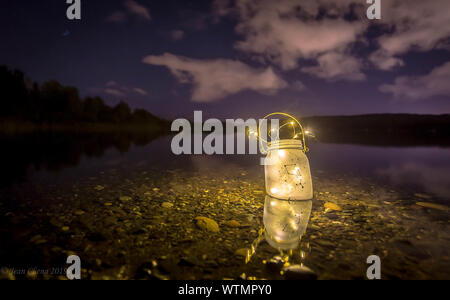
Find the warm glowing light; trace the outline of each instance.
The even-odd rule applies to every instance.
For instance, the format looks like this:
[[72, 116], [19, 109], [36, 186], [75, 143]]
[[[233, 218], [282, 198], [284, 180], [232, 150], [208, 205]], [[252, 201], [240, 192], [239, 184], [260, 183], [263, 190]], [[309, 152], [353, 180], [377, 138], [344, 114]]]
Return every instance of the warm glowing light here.
[[258, 137], [258, 133], [256, 131], [250, 130], [249, 131], [249, 136], [253, 136]]
[[304, 133], [305, 133], [306, 136], [309, 136], [314, 138], [315, 137], [313, 131], [310, 129], [306, 129]]
[[[267, 242], [273, 247], [279, 250], [287, 250], [292, 251], [297, 248], [301, 240], [301, 237], [305, 234], [310, 216], [312, 207], [312, 201], [290, 201], [280, 200], [270, 196], [266, 196], [264, 208], [264, 214], [263, 221], [265, 229], [265, 237]], [[272, 204], [276, 201], [276, 205]], [[285, 261], [287, 264], [288, 260]]]
[[[290, 139], [281, 139], [277, 136], [277, 142], [270, 143], [260, 137], [261, 147], [265, 142], [267, 145], [267, 156], [265, 160], [265, 172], [266, 192], [271, 196], [279, 199], [292, 200], [309, 200], [313, 198], [313, 192], [309, 162], [306, 153], [310, 150], [306, 147], [305, 134], [311, 134], [310, 130], [305, 131], [303, 127], [299, 121], [290, 115], [285, 113], [272, 113], [263, 118], [266, 119], [275, 115], [281, 115], [290, 119], [280, 127], [292, 125], [292, 134]], [[297, 125], [300, 130], [297, 130]]]
[[309, 163], [307, 158], [301, 148], [301, 141], [297, 140], [285, 140], [280, 144], [276, 144], [276, 145], [284, 148], [269, 148], [268, 158], [273, 163], [265, 165], [266, 189], [267, 193], [272, 196], [279, 199], [294, 200], [309, 200], [313, 198], [313, 191]]
[[295, 231], [299, 228], [298, 227], [296, 223], [297, 220], [290, 220], [290, 224], [292, 229]]

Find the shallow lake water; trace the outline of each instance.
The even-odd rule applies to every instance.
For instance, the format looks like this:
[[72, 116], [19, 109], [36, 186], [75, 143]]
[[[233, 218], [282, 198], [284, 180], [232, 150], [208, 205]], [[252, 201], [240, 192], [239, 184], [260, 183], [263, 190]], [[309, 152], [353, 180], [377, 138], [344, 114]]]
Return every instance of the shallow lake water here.
[[[53, 134], [49, 135], [32, 135], [3, 138], [4, 151], [2, 165], [0, 237], [2, 246], [0, 265], [3, 275], [18, 278], [63, 278], [62, 274], [39, 274], [28, 269], [47, 270], [64, 266], [66, 254], [75, 253], [83, 260], [83, 277], [93, 279], [220, 279], [226, 278], [266, 279], [366, 279], [367, 257], [376, 254], [382, 259], [382, 278], [450, 279], [448, 202], [450, 198], [450, 149], [435, 147], [382, 147], [311, 142], [309, 155], [315, 195], [312, 202], [295, 203], [267, 197], [264, 192], [264, 169], [259, 164], [261, 155], [201, 156], [174, 156], [170, 149], [170, 137], [111, 136]], [[27, 269], [26, 274], [10, 274], [14, 269]]]
[[[371, 179], [375, 181], [390, 185], [394, 188], [406, 189], [411, 192], [426, 193], [444, 202], [450, 200], [450, 149], [435, 147], [386, 147], [340, 144], [313, 143], [309, 145], [310, 150], [307, 154], [310, 161], [312, 175], [318, 175], [324, 173]], [[125, 173], [134, 169], [167, 170], [172, 168], [210, 172], [210, 176], [219, 176], [222, 171], [230, 166], [241, 166], [249, 171], [254, 172], [260, 177], [264, 175], [259, 163], [260, 158], [264, 155], [221, 155], [179, 156], [172, 154], [169, 137], [159, 137], [145, 145], [136, 145], [132, 143], [126, 149], [117, 149], [117, 146], [105, 147], [101, 154], [91, 155], [87, 149], [73, 149], [69, 147], [61, 149], [55, 148], [42, 160], [29, 162], [23, 182], [33, 185], [43, 181], [61, 184], [84, 177], [95, 176], [102, 170], [114, 168], [122, 168]], [[65, 154], [57, 154], [62, 158], [52, 157], [54, 153], [59, 151]], [[39, 166], [36, 170], [36, 162]]]

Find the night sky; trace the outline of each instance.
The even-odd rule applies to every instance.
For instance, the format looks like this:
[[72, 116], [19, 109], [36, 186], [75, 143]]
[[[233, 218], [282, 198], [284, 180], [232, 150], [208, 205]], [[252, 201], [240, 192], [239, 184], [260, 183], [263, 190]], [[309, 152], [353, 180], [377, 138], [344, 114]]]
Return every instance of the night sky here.
[[169, 117], [193, 116], [193, 110], [202, 109], [207, 117], [259, 117], [274, 111], [290, 112], [300, 116], [323, 115], [345, 115], [375, 113], [422, 113], [441, 114], [450, 112], [450, 1], [446, 0], [383, 0], [382, 20], [370, 22], [366, 17], [366, 0], [275, 1], [271, 0], [202, 1], [144, 0], [82, 0], [82, 20], [69, 21], [66, 17], [66, 0], [16, 0], [0, 2], [0, 63], [22, 70], [31, 78], [40, 83], [50, 79], [79, 88], [82, 96], [99, 95], [111, 105], [123, 100], [135, 108], [144, 108], [160, 116]]

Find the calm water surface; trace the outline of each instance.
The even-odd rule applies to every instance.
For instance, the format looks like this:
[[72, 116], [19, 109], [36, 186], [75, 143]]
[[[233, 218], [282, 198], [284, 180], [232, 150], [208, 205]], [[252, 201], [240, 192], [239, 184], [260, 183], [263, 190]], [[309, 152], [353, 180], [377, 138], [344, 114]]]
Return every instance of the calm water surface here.
[[[365, 259], [374, 253], [382, 255], [385, 278], [447, 278], [450, 263], [447, 207], [450, 197], [450, 149], [435, 147], [381, 147], [343, 144], [309, 143], [309, 156], [315, 189], [315, 200], [298, 203], [267, 198], [264, 194], [264, 168], [259, 165], [261, 155], [175, 156], [170, 149], [171, 138], [137, 134], [71, 134], [53, 133], [0, 137], [2, 145], [0, 189], [0, 243], [0, 266], [16, 267], [33, 265], [46, 267], [64, 263], [67, 251], [78, 251], [88, 268], [84, 275], [88, 278], [107, 278], [120, 279], [148, 277], [141, 269], [149, 265], [148, 258], [157, 261], [159, 270], [171, 279], [209, 279], [236, 278], [245, 273], [261, 278], [280, 278], [281, 273], [264, 265], [270, 259], [277, 261], [277, 251], [290, 249], [293, 261], [305, 263], [322, 279], [365, 279]], [[212, 218], [220, 225], [220, 231], [204, 231], [195, 221], [198, 216]], [[414, 203], [425, 202], [438, 206], [430, 209]], [[330, 203], [339, 204], [343, 209], [327, 209]], [[240, 225], [227, 225], [231, 221]]]
[[[20, 184], [36, 185], [49, 183], [65, 185], [83, 177], [91, 177], [106, 169], [117, 168], [124, 174], [134, 169], [153, 171], [171, 169], [192, 169], [210, 172], [212, 176], [231, 165], [240, 165], [254, 174], [263, 176], [263, 170], [259, 165], [260, 156], [254, 155], [208, 156], [174, 156], [170, 148], [170, 137], [162, 137], [142, 142], [137, 145], [128, 138], [119, 138], [113, 143], [101, 143], [94, 137], [90, 136], [86, 138], [78, 136], [74, 139], [64, 134], [49, 140], [38, 138], [39, 142], [31, 141], [25, 143], [17, 139], [7, 147], [8, 151], [4, 157], [3, 187], [10, 187]], [[429, 194], [441, 201], [448, 201], [450, 197], [450, 149], [435, 147], [384, 147], [338, 144], [312, 143], [308, 154], [313, 175], [319, 175], [324, 172], [328, 174], [334, 174], [338, 177], [345, 176], [369, 178], [397, 189], [404, 189], [412, 192]]]

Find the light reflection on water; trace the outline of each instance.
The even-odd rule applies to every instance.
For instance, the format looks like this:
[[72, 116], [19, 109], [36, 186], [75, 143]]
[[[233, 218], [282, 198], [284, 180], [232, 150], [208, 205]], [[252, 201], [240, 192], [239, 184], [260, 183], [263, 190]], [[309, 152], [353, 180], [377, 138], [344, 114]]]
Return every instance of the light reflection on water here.
[[431, 147], [379, 147], [348, 145], [318, 144], [311, 146], [310, 158], [313, 170], [341, 173], [372, 178], [383, 183], [392, 185], [394, 187], [400, 187], [414, 191], [429, 193], [446, 200], [450, 199], [450, 150], [445, 148]]
[[[28, 139], [23, 139], [16, 145], [13, 140], [5, 144], [8, 155], [3, 156], [5, 167], [3, 177], [11, 181], [2, 181], [4, 187], [7, 182], [26, 184], [20, 190], [34, 198], [33, 190], [26, 187], [50, 185], [57, 187], [56, 193], [47, 197], [53, 202], [60, 194], [58, 188], [66, 184], [70, 194], [76, 193], [75, 182], [80, 179], [89, 181], [88, 190], [98, 184], [111, 185], [108, 179], [113, 178], [118, 182], [138, 186], [139, 180], [131, 174], [159, 178], [162, 170], [181, 171], [176, 181], [162, 187], [163, 192], [173, 189], [177, 195], [191, 195], [193, 190], [183, 183], [187, 176], [191, 184], [197, 174], [204, 179], [198, 184], [222, 188], [222, 180], [234, 177], [232, 188], [239, 194], [241, 184], [251, 195], [256, 184], [259, 193], [255, 193], [255, 197], [263, 201], [264, 168], [259, 164], [261, 155], [175, 156], [170, 152], [170, 137], [162, 137], [135, 145], [118, 137], [110, 139], [105, 138], [101, 143], [95, 138], [85, 139], [81, 136], [73, 139], [67, 136], [52, 136], [49, 144], [40, 138], [30, 144]], [[382, 207], [358, 206], [358, 200], [347, 206], [358, 213], [340, 214], [337, 222], [332, 213], [324, 213], [323, 204], [319, 201], [292, 202], [265, 197], [264, 213], [258, 205], [260, 233], [253, 243], [238, 245], [248, 250], [246, 262], [255, 263], [269, 259], [278, 266], [281, 260], [283, 268], [303, 264], [315, 270], [324, 271], [332, 261], [332, 268], [344, 266], [349, 270], [355, 269], [351, 262], [362, 261], [358, 253], [373, 254], [372, 243], [377, 240], [382, 247], [386, 242], [390, 254], [397, 245], [413, 258], [428, 255], [433, 258], [446, 257], [447, 239], [439, 234], [446, 234], [445, 223], [439, 222], [441, 215], [431, 215], [437, 222], [430, 222], [421, 215], [427, 211], [419, 211], [399, 206], [394, 211], [388, 202]], [[328, 185], [339, 184], [347, 178], [363, 178], [363, 183], [377, 182], [385, 184], [389, 189], [404, 188], [410, 193], [428, 193], [444, 201], [450, 199], [450, 149], [427, 147], [382, 147], [336, 144], [310, 143], [309, 156], [313, 178], [319, 179], [324, 176], [322, 192], [327, 192]], [[396, 244], [391, 244], [392, 228], [408, 228], [408, 232], [417, 232], [417, 247], [405, 240], [405, 235], [397, 236]], [[346, 256], [349, 250], [354, 250], [344, 263], [340, 257], [324, 263], [324, 254], [328, 258], [337, 246]], [[336, 228], [344, 229], [340, 221], [350, 225], [344, 233], [336, 237]], [[429, 225], [425, 234], [432, 233], [426, 240], [422, 235], [422, 227]], [[391, 269], [397, 277], [396, 263], [391, 263]], [[204, 178], [212, 181], [217, 180], [217, 185], [205, 182]], [[403, 251], [400, 256], [394, 253], [395, 261], [404, 256]], [[341, 193], [346, 191], [343, 187], [334, 191]], [[364, 244], [364, 248], [355, 250], [355, 246]], [[110, 174], [102, 179], [101, 172]], [[364, 185], [360, 188], [365, 191], [370, 189]], [[355, 197], [362, 193], [358, 188]], [[48, 195], [42, 189], [37, 192]], [[448, 270], [447, 265], [443, 263], [443, 269]], [[322, 224], [325, 230], [317, 229]], [[417, 222], [417, 215], [422, 218]]]
[[298, 245], [302, 236], [305, 234], [312, 208], [312, 201], [294, 201], [280, 200], [267, 195], [265, 199], [264, 212], [265, 237], [268, 244], [276, 249], [287, 250], [295, 249]]
[[[113, 146], [107, 143], [98, 150], [99, 145], [89, 145], [98, 141], [92, 138], [81, 148], [79, 138], [71, 142], [70, 136], [59, 136], [58, 140], [67, 139], [67, 142], [47, 145], [40, 140], [39, 144], [25, 146], [29, 149], [19, 151], [14, 148], [14, 143], [9, 142], [8, 154], [3, 157], [5, 166], [2, 181], [3, 186], [22, 180], [37, 184], [41, 181], [59, 183], [70, 181], [76, 178], [94, 176], [103, 170], [110, 168], [117, 168], [123, 171], [148, 168], [149, 170], [168, 169], [185, 169], [222, 174], [230, 166], [239, 166], [250, 173], [263, 175], [263, 170], [259, 164], [261, 155], [176, 156], [170, 152], [170, 137], [163, 137], [142, 141], [139, 145], [114, 142]], [[411, 192], [429, 193], [444, 200], [450, 199], [450, 150], [445, 148], [431, 147], [383, 147], [337, 144], [309, 143], [310, 147], [309, 157], [313, 176], [319, 176], [323, 173], [342, 177], [349, 176], [369, 178], [385, 184], [407, 189]], [[21, 143], [17, 147], [24, 147]], [[41, 153], [39, 156], [32, 153]]]

